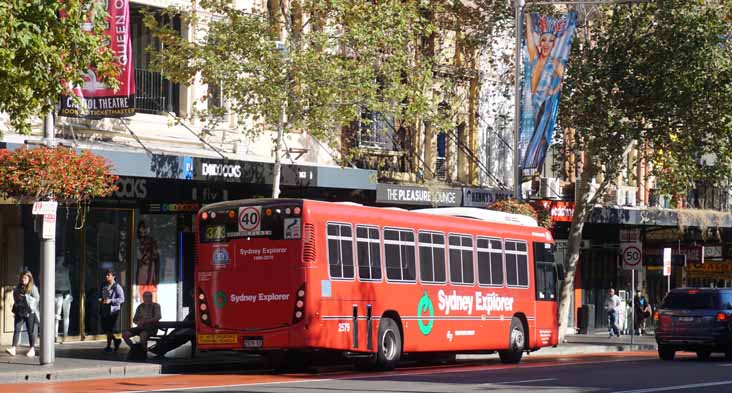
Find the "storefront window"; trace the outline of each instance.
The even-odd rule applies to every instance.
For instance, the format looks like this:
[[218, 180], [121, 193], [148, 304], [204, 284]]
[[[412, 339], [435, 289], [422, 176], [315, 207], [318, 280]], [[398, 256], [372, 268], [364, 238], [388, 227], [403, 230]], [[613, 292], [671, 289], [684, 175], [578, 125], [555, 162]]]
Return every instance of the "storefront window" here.
[[[109, 210], [95, 209], [87, 213], [85, 228], [85, 249], [84, 276], [85, 314], [84, 318], [85, 334], [90, 335], [101, 334], [100, 315], [100, 290], [107, 268], [115, 271], [118, 282], [126, 292], [129, 287], [130, 273], [129, 275], [131, 241], [130, 236], [132, 210]], [[129, 312], [119, 313], [121, 326], [129, 326]], [[128, 309], [129, 305], [123, 305], [123, 310]], [[125, 302], [129, 304], [129, 299]]]
[[135, 265], [136, 269], [133, 307], [142, 302], [142, 294], [147, 291], [152, 292], [154, 300], [161, 305], [162, 320], [177, 320], [178, 293], [177, 264], [178, 247], [177, 234], [177, 219], [176, 215], [151, 214], [142, 214], [138, 216], [135, 243]]

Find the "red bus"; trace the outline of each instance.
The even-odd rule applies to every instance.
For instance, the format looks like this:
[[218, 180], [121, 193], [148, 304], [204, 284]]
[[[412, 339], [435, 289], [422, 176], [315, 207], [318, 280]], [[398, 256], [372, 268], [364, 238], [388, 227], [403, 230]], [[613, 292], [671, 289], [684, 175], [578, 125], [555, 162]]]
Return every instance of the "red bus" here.
[[197, 345], [202, 350], [240, 350], [266, 354], [332, 350], [362, 357], [381, 369], [393, 368], [404, 353], [499, 353], [502, 362], [518, 363], [524, 352], [557, 345], [557, 280], [563, 272], [554, 264], [552, 235], [529, 217], [473, 208], [440, 208], [414, 211], [299, 199], [253, 199], [212, 204], [202, 208], [197, 215], [197, 259], [195, 276]]

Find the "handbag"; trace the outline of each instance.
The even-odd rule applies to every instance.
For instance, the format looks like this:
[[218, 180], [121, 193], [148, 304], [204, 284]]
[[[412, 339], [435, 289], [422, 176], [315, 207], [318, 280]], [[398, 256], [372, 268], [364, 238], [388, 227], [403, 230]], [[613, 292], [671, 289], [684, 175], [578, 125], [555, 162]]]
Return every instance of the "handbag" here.
[[14, 315], [19, 317], [26, 318], [31, 315], [31, 309], [28, 304], [25, 296], [21, 296], [20, 300], [14, 303], [11, 311], [12, 311]]

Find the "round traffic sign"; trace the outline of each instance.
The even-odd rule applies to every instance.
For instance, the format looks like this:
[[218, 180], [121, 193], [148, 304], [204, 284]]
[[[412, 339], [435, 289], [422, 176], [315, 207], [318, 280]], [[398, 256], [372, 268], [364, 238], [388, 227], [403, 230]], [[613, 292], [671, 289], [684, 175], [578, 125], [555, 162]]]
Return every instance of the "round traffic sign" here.
[[249, 207], [241, 208], [239, 214], [239, 227], [243, 230], [255, 230], [259, 228], [260, 222], [260, 212], [258, 208], [249, 206]]
[[623, 261], [626, 265], [633, 266], [637, 266], [641, 262], [642, 258], [642, 254], [640, 248], [636, 246], [629, 246], [624, 249], [622, 256]]

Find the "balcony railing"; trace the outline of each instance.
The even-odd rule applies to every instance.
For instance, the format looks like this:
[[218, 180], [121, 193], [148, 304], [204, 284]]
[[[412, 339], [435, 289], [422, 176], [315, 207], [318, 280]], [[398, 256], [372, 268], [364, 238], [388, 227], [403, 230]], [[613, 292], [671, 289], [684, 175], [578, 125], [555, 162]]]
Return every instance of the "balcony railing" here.
[[179, 113], [179, 105], [177, 97], [178, 86], [163, 77], [161, 73], [144, 69], [135, 69], [135, 78], [136, 92], [135, 105], [138, 112], [144, 113], [159, 114], [168, 112]]

